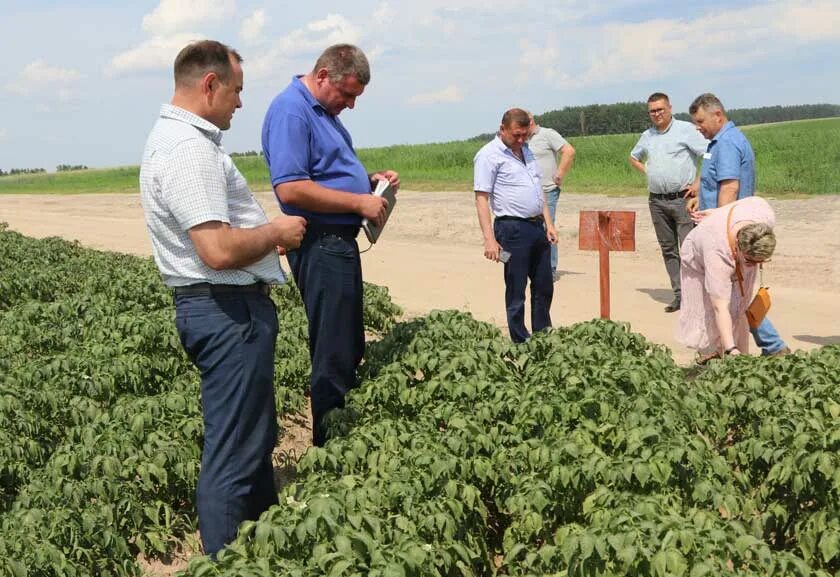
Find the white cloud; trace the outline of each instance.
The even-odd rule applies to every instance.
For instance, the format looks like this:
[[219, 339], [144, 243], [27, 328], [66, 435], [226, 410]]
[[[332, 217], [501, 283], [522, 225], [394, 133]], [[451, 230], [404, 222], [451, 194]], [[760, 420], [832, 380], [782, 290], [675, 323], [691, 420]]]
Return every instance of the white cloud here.
[[144, 30], [155, 35], [162, 35], [192, 29], [198, 24], [223, 22], [233, 16], [235, 12], [235, 0], [162, 0], [157, 8], [151, 13], [144, 16], [142, 25]]
[[6, 129], [4, 128], [0, 128], [0, 143], [4, 142], [6, 140], [7, 134], [8, 134]]
[[38, 59], [25, 66], [17, 78], [9, 82], [5, 86], [6, 90], [13, 93], [23, 95], [46, 90], [54, 92], [63, 100], [70, 97], [72, 85], [83, 77], [78, 70], [54, 67], [50, 66], [42, 59]]
[[[295, 57], [314, 52], [320, 53], [325, 47], [338, 43], [346, 43], [357, 44], [363, 35], [361, 29], [343, 16], [338, 14], [328, 14], [324, 19], [311, 22], [304, 27], [294, 30], [285, 36], [276, 41], [266, 53], [248, 59], [248, 76], [252, 78], [262, 78], [276, 74], [279, 68], [291, 62]], [[314, 64], [314, 58], [311, 62], [305, 63], [306, 71]]]
[[373, 14], [372, 19], [374, 24], [378, 26], [384, 26], [393, 22], [396, 16], [395, 11], [393, 10], [388, 2], [383, 2], [378, 5]]
[[253, 13], [244, 19], [240, 28], [240, 36], [245, 44], [257, 44], [264, 40], [263, 31], [268, 21], [264, 9], [256, 9]]
[[463, 96], [459, 88], [455, 85], [451, 85], [436, 92], [430, 93], [418, 94], [411, 97], [406, 101], [410, 105], [423, 105], [439, 103], [453, 103], [463, 101]]
[[575, 30], [573, 38], [564, 38], [564, 44], [578, 42], [583, 51], [574, 58], [563, 58], [564, 52], [554, 39], [542, 45], [523, 40], [520, 67], [524, 75], [534, 71], [546, 82], [569, 89], [665, 78], [689, 66], [705, 71], [745, 68], [756, 62], [769, 59], [774, 54], [801, 44], [831, 38], [840, 38], [840, 30], [832, 24], [840, 19], [840, 3], [822, 0], [804, 3], [791, 0], [726, 11], [711, 12], [693, 20], [662, 19], [633, 23], [608, 23], [601, 26]]
[[791, 35], [802, 41], [830, 39], [840, 38], [840, 28], [836, 24], [840, 19], [840, 5], [834, 0], [820, 0], [816, 1], [791, 4], [786, 11], [785, 18], [778, 23], [780, 28], [783, 32]]
[[181, 49], [189, 43], [203, 38], [202, 34], [186, 32], [169, 36], [156, 36], [144, 42], [137, 47], [117, 55], [110, 62], [106, 68], [106, 74], [110, 76], [130, 71], [166, 69], [172, 67], [176, 56]]

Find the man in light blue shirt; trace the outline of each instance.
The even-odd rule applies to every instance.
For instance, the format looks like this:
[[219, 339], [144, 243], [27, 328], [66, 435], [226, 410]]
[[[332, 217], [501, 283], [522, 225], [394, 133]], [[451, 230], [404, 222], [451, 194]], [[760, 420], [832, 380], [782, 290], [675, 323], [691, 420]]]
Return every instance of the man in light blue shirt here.
[[[755, 191], [755, 157], [751, 145], [743, 134], [727, 117], [726, 112], [720, 100], [714, 94], [706, 93], [694, 99], [689, 109], [693, 121], [699, 132], [710, 141], [702, 166], [699, 206], [701, 211], [719, 207], [753, 195]], [[782, 355], [790, 353], [790, 349], [766, 316], [757, 329], [750, 329], [756, 343], [762, 350], [762, 355]]]
[[[529, 278], [531, 286], [531, 326], [533, 331], [551, 328], [550, 309], [553, 296], [553, 281], [550, 266], [550, 245], [556, 242], [556, 231], [551, 221], [540, 183], [540, 171], [535, 157], [526, 144], [529, 133], [530, 120], [527, 112], [517, 107], [504, 113], [498, 135], [478, 151], [474, 159], [474, 187], [478, 217], [484, 240], [484, 255], [488, 260], [504, 262], [505, 298], [509, 333], [514, 342], [524, 342], [530, 335], [524, 324], [525, 292]], [[495, 219], [491, 225], [491, 208]]]
[[666, 94], [657, 92], [648, 97], [647, 107], [653, 126], [644, 132], [632, 150], [629, 159], [632, 166], [647, 176], [649, 195], [649, 207], [653, 225], [673, 291], [673, 301], [665, 307], [665, 312], [674, 312], [680, 309], [681, 301], [680, 272], [680, 246], [694, 226], [686, 207], [686, 198], [696, 196], [699, 185], [696, 167], [697, 161], [706, 149], [707, 142], [697, 131], [691, 123], [673, 119], [670, 101]]

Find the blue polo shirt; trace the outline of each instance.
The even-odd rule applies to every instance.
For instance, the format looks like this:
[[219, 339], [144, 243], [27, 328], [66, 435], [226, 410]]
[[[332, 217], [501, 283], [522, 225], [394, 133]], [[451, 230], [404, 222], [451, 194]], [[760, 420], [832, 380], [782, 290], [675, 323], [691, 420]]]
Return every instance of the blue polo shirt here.
[[522, 147], [524, 162], [518, 159], [498, 136], [481, 148], [474, 157], [474, 191], [489, 193], [490, 206], [494, 216], [512, 216], [526, 218], [542, 215], [544, 198], [540, 181], [540, 168], [534, 155], [526, 143]]
[[703, 210], [717, 207], [719, 190], [721, 181], [734, 179], [739, 181], [738, 199], [753, 196], [755, 189], [755, 155], [749, 142], [742, 132], [736, 127], [732, 121], [728, 121], [710, 142], [702, 164], [699, 197], [699, 209]]
[[[328, 113], [300, 80], [300, 76], [295, 76], [288, 87], [275, 97], [267, 110], [262, 129], [262, 148], [269, 170], [272, 186], [292, 181], [311, 180], [328, 188], [359, 194], [371, 193], [370, 180], [366, 171], [356, 155], [350, 134], [337, 117]], [[313, 223], [361, 225], [361, 217], [351, 213], [317, 213], [301, 209], [293, 205], [280, 202], [282, 211], [290, 215], [303, 216]]]

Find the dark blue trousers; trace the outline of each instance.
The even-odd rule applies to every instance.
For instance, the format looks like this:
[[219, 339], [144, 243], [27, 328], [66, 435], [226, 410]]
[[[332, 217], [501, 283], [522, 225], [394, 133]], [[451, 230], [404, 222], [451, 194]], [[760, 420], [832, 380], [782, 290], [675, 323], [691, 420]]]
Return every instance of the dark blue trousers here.
[[239, 525], [246, 520], [256, 520], [262, 512], [278, 502], [273, 476], [272, 451], [277, 441], [277, 424], [274, 389], [274, 350], [278, 329], [277, 311], [272, 300], [265, 294], [237, 292], [211, 295], [176, 295], [176, 324], [182, 345], [201, 374], [201, 398], [205, 429], [200, 472], [197, 489], [197, 505], [200, 531], [205, 553], [212, 556], [235, 538]]
[[356, 237], [359, 228], [351, 226], [319, 226], [310, 222], [301, 246], [287, 255], [295, 280], [300, 291], [308, 319], [309, 345], [312, 368], [311, 381], [311, 400], [313, 423], [313, 444], [322, 447], [326, 440], [324, 417], [330, 410], [344, 407], [345, 394], [357, 385], [356, 370], [364, 354], [363, 286], [361, 265]]
[[525, 292], [529, 279], [531, 292], [531, 326], [533, 331], [539, 331], [551, 327], [550, 310], [554, 288], [550, 261], [551, 253], [544, 226], [541, 222], [497, 218], [494, 222], [494, 232], [497, 242], [511, 254], [509, 261], [504, 264], [505, 298], [508, 325], [511, 338], [514, 342], [523, 342], [529, 338], [530, 334], [525, 326]]

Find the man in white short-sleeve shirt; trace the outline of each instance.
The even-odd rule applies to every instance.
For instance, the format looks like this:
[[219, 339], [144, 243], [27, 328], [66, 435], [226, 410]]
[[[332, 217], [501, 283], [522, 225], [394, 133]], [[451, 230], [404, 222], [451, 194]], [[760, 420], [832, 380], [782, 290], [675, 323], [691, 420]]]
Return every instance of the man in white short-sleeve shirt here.
[[242, 59], [236, 51], [216, 41], [205, 40], [188, 45], [178, 55], [174, 64], [175, 92], [170, 104], [164, 104], [147, 141], [140, 170], [141, 199], [155, 259], [164, 281], [175, 293], [176, 325], [184, 349], [201, 373], [201, 400], [206, 428], [196, 498], [203, 551], [212, 557], [227, 543], [233, 541], [241, 521], [254, 520], [277, 500], [271, 457], [277, 434], [274, 388], [274, 348], [278, 330], [277, 312], [269, 295], [269, 286], [284, 281], [276, 247], [294, 248], [299, 245], [307, 224], [302, 217], [281, 216], [269, 221], [231, 159], [220, 146], [222, 133], [229, 128], [235, 110], [241, 107], [240, 93], [243, 87]]

